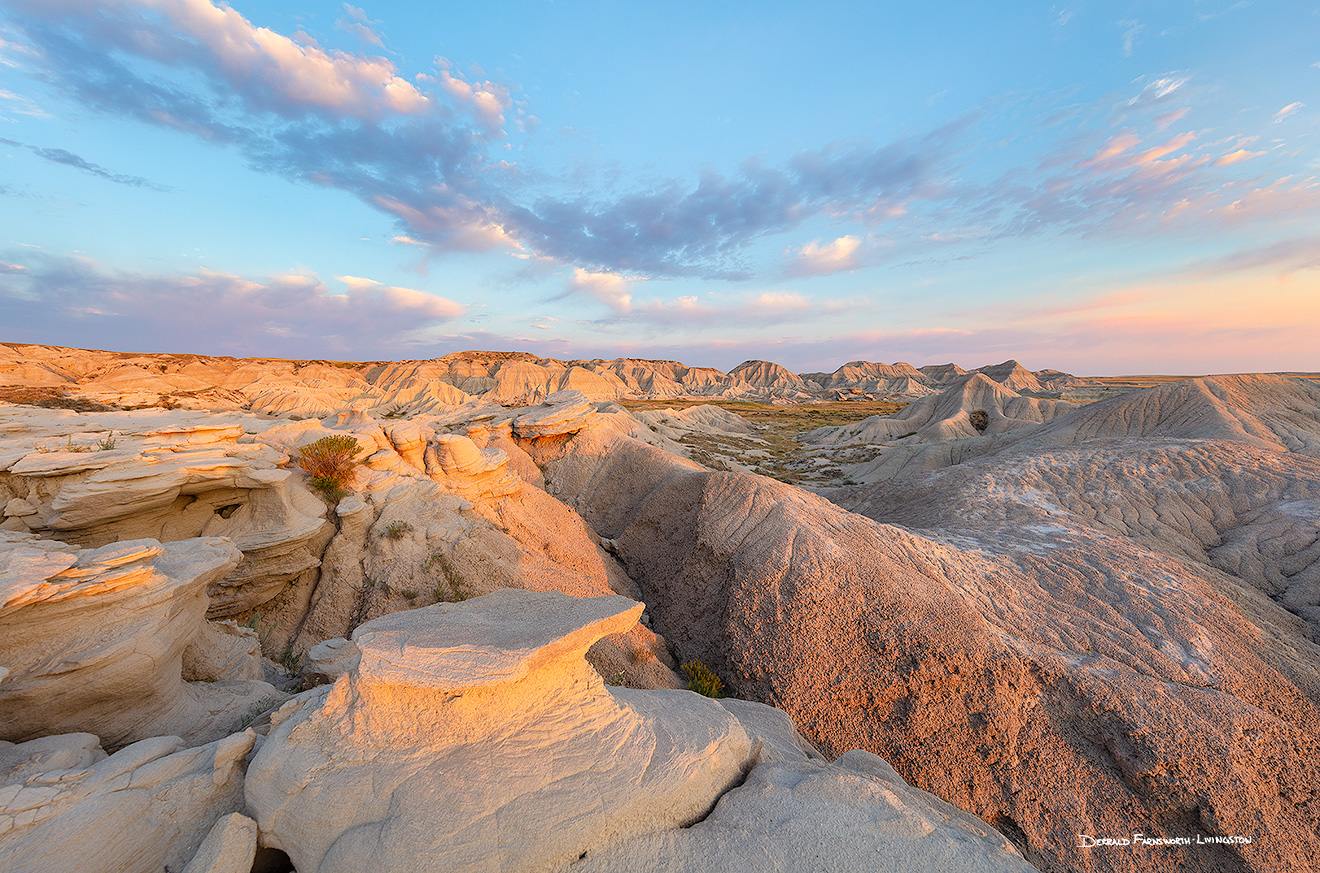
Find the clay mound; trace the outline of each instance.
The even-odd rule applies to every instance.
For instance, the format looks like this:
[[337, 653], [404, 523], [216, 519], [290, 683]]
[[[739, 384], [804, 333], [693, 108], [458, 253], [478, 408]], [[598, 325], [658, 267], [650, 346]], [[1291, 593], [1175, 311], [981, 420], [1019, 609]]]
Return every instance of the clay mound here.
[[1278, 375], [1236, 375], [1197, 378], [1158, 386], [1090, 404], [1033, 435], [1031, 441], [1040, 446], [1072, 445], [1095, 439], [1124, 440], [1144, 438], [1221, 439], [1238, 441], [1320, 457], [1320, 386], [1310, 380]]
[[972, 371], [983, 374], [1018, 393], [1040, 393], [1045, 390], [1036, 377], [1034, 373], [1026, 369], [1015, 360], [1010, 360], [1000, 364], [982, 367]]
[[729, 371], [729, 377], [741, 380], [754, 387], [762, 389], [785, 389], [793, 391], [807, 391], [809, 386], [803, 379], [780, 365], [768, 361], [748, 360]]
[[[1035, 426], [1072, 410], [1074, 406], [1066, 402], [1023, 397], [1002, 384], [978, 372], [960, 378], [951, 386], [939, 394], [920, 398], [895, 414], [888, 416], [874, 416], [850, 425], [822, 428], [808, 432], [802, 439], [810, 444], [826, 446], [884, 443], [898, 438], [910, 445], [998, 434]], [[983, 432], [975, 428], [970, 414], [983, 409], [987, 415], [987, 426]]]
[[887, 384], [896, 380], [909, 379], [918, 384], [926, 384], [929, 380], [923, 372], [905, 362], [898, 362], [892, 365], [888, 364], [863, 361], [853, 361], [843, 365], [830, 374], [807, 374], [825, 388], [855, 387], [868, 390], [867, 385]]
[[[1015, 835], [1041, 869], [1156, 871], [1303, 869], [1309, 862], [1320, 811], [1309, 788], [1320, 775], [1320, 651], [1306, 640], [1299, 621], [1237, 579], [1112, 532], [1094, 532], [1028, 487], [1023, 492], [1042, 514], [997, 528], [974, 520], [924, 536], [850, 514], [820, 498], [763, 478], [693, 470], [646, 446], [588, 430], [541, 460], [596, 529], [611, 539], [628, 572], [644, 586], [654, 620], [684, 658], [706, 659], [742, 694], [783, 707], [828, 753], [859, 746], [887, 758], [904, 777]], [[1167, 837], [1242, 836], [1252, 843], [1173, 846], [1154, 853], [1103, 854], [1078, 847], [1078, 834], [1129, 835], [1134, 832]], [[983, 489], [995, 482], [995, 458], [985, 458]], [[943, 506], [953, 517], [967, 496], [963, 491]], [[1244, 516], [1271, 504], [1243, 506]]]
[[968, 371], [953, 363], [936, 365], [927, 365], [918, 369], [928, 379], [936, 383], [945, 383], [950, 382], [959, 377], [966, 375]]
[[1092, 446], [1018, 451], [969, 462], [905, 484], [904, 488], [876, 487], [858, 490], [842, 500], [848, 508], [882, 521], [984, 537], [986, 531], [1022, 537], [1025, 531], [1047, 531], [1061, 524], [1133, 540], [1150, 549], [1234, 575], [1311, 623], [1320, 640], [1320, 546], [1315, 537], [1320, 511], [1320, 461], [1236, 441], [1145, 440]]
[[[1064, 402], [1021, 398], [1038, 406], [1046, 423], [1036, 427], [1020, 427], [998, 436], [924, 444], [913, 438], [902, 439], [900, 417], [916, 415], [930, 399], [915, 403], [887, 420], [874, 418], [841, 428], [824, 428], [810, 433], [806, 440], [817, 445], [850, 445], [850, 441], [879, 443], [898, 435], [897, 445], [885, 449], [875, 459], [846, 468], [853, 481], [868, 483], [905, 479], [992, 454], [1028, 454], [1100, 440], [1122, 442], [1140, 439], [1223, 439], [1320, 457], [1320, 387], [1310, 380], [1274, 375], [1208, 377], [1161, 385], [1078, 407]], [[1010, 414], [1029, 416], [1031, 412], [1021, 407], [1004, 408]]]

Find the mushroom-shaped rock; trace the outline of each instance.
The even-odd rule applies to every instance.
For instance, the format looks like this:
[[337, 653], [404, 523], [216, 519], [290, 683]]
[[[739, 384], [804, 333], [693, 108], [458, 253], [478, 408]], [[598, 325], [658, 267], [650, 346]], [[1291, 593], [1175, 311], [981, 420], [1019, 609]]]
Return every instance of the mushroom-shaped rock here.
[[595, 408], [581, 392], [569, 390], [553, 393], [540, 405], [523, 412], [514, 419], [513, 430], [520, 438], [540, 438], [567, 435], [579, 432], [595, 413]]
[[583, 657], [599, 638], [631, 628], [643, 606], [619, 595], [578, 600], [558, 593], [504, 589], [475, 599], [384, 616], [360, 626], [354, 635], [362, 661], [332, 686], [308, 693], [276, 714], [270, 735], [248, 770], [247, 807], [256, 816], [265, 844], [285, 851], [301, 873], [373, 870], [443, 871], [562, 870], [590, 850], [660, 829], [686, 825], [700, 818], [752, 763], [752, 743], [736, 718], [715, 702], [684, 691], [656, 692], [607, 687]]

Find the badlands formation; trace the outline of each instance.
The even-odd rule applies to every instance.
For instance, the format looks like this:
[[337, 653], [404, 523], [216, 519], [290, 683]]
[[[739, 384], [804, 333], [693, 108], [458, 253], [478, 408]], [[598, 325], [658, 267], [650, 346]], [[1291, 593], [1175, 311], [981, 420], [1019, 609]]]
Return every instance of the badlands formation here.
[[[1314, 869], [1320, 819], [1320, 385], [1311, 379], [1265, 375], [1195, 378], [1126, 392], [1054, 371], [850, 362], [832, 373], [797, 374], [752, 360], [728, 373], [661, 361], [554, 361], [516, 353], [461, 353], [433, 361], [357, 364], [128, 354], [0, 344], [0, 868], [9, 871], [765, 871], [1277, 871]], [[708, 402], [827, 405], [847, 400], [907, 402], [899, 411], [802, 431], [795, 439], [804, 464], [838, 471], [807, 488], [748, 472], [771, 441], [765, 428]], [[313, 486], [298, 457], [326, 436], [346, 439], [358, 462], [342, 490]], [[679, 665], [696, 660], [718, 673], [730, 696], [716, 701], [684, 689]], [[695, 447], [728, 451], [716, 470]]]

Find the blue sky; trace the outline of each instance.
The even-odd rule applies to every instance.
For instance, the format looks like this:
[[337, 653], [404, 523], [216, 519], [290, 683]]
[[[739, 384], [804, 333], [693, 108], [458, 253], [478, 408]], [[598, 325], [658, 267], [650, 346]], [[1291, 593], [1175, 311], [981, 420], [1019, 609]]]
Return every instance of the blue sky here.
[[0, 0], [0, 339], [116, 349], [351, 359], [422, 358], [468, 348], [520, 349], [558, 357], [663, 357], [726, 369], [749, 357], [775, 360], [799, 371], [832, 368], [851, 359], [980, 365], [1007, 359], [1084, 373], [1320, 370], [1320, 115], [1320, 4], [1247, 2], [834, 4], [422, 3], [238, 2], [234, 7], [203, 0]]

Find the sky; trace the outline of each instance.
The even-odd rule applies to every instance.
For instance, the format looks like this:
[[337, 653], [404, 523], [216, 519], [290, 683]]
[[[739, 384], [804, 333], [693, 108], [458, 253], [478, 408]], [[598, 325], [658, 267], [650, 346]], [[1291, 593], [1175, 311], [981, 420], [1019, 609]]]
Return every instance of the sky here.
[[1320, 1], [1146, 0], [1142, 2], [726, 2], [281, 2], [189, 0], [0, 0], [0, 340], [119, 350], [346, 360], [422, 359], [466, 349], [520, 350], [557, 358], [656, 357], [727, 370], [745, 359], [769, 359], [799, 372], [831, 370], [850, 360], [981, 366], [1009, 359], [1086, 375], [1320, 370]]

